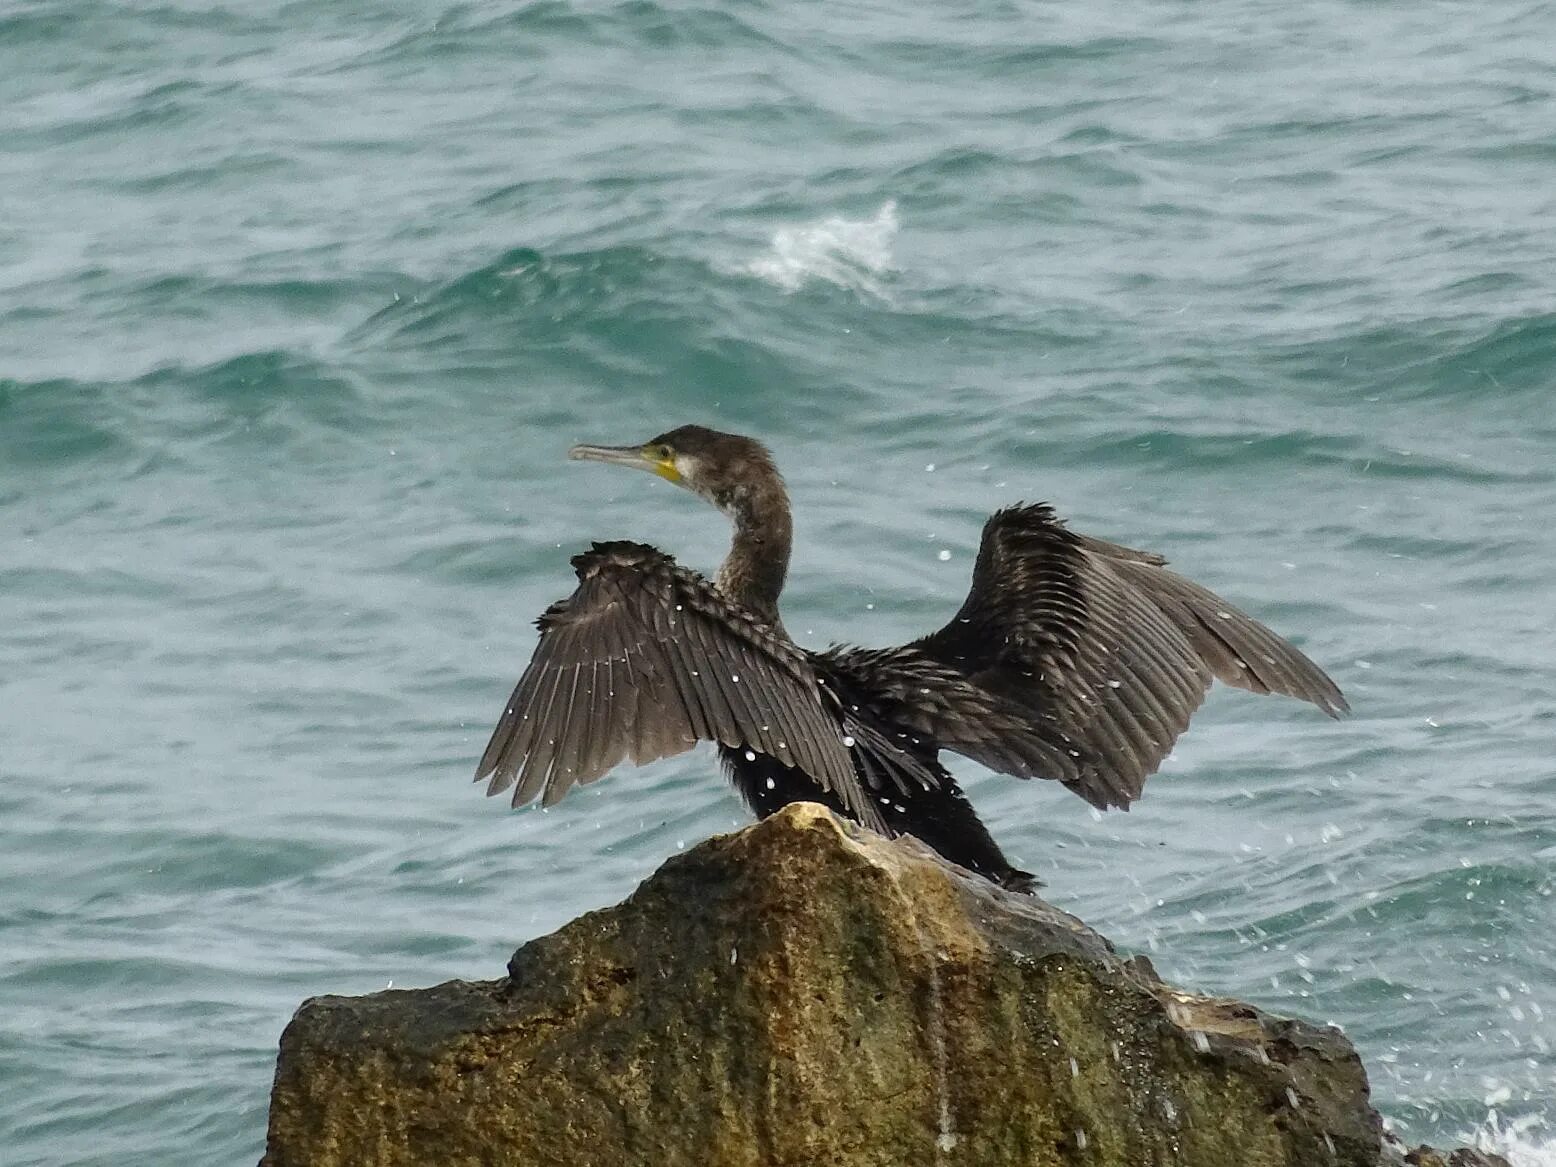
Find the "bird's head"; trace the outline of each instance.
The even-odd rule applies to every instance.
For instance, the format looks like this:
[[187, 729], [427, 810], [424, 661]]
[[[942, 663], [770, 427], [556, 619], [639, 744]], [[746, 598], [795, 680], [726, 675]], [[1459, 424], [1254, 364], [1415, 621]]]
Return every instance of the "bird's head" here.
[[776, 488], [781, 497], [782, 481], [766, 447], [751, 438], [687, 424], [653, 438], [639, 445], [621, 446], [576, 445], [569, 452], [570, 459], [593, 460], [649, 471], [702, 497], [729, 515], [750, 509]]

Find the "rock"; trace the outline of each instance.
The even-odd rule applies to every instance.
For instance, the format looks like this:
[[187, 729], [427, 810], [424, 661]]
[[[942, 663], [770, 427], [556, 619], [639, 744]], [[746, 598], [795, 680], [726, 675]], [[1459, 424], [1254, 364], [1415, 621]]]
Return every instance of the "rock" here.
[[1408, 1151], [1401, 1151], [1396, 1147], [1391, 1147], [1389, 1155], [1385, 1157], [1385, 1164], [1399, 1163], [1413, 1167], [1511, 1167], [1508, 1161], [1501, 1156], [1462, 1147], [1447, 1154], [1423, 1145]]
[[506, 979], [305, 1001], [282, 1036], [263, 1167], [662, 1165], [666, 1167], [901, 1167], [911, 1165], [1184, 1167], [1373, 1166], [1388, 1161], [1360, 1059], [1339, 1031], [1272, 1017], [1247, 1004], [1180, 991], [1161, 982], [1144, 959], [1127, 960], [1078, 920], [1034, 898], [1010, 894], [945, 863], [915, 840], [886, 841], [842, 823], [820, 807], [802, 804], [670, 860], [621, 905], [589, 914], [515, 952]]

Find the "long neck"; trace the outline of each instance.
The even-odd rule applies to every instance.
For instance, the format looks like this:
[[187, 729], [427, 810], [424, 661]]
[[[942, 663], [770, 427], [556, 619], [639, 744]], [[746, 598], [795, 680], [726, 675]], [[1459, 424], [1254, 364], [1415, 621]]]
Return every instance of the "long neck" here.
[[781, 482], [775, 476], [773, 480], [740, 492], [722, 504], [721, 508], [731, 517], [735, 528], [732, 545], [715, 578], [715, 584], [724, 595], [781, 630], [777, 604], [785, 581], [792, 547], [792, 521], [787, 497]]

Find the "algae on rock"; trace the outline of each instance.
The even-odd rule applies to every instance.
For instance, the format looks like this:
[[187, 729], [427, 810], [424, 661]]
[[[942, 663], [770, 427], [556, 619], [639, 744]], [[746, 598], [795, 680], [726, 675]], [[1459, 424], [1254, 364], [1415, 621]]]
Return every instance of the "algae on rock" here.
[[1181, 992], [1162, 983], [1144, 960], [1125, 960], [1080, 921], [1034, 898], [1006, 893], [945, 863], [913, 840], [888, 841], [856, 830], [815, 805], [796, 804], [766, 820], [671, 859], [621, 905], [589, 914], [515, 952], [506, 979], [305, 1002], [282, 1037], [263, 1167], [662, 1165], [666, 1167], [900, 1167], [904, 1165], [1160, 1167], [1376, 1167], [1385, 1151], [1359, 1058], [1339, 1031], [1271, 1017], [1246, 1004]]

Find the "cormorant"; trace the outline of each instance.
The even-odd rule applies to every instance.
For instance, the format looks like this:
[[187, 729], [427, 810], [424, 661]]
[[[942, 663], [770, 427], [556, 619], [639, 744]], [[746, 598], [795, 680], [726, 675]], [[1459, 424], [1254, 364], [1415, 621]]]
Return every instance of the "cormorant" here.
[[1129, 807], [1187, 725], [1214, 678], [1247, 690], [1301, 697], [1334, 717], [1348, 710], [1337, 685], [1299, 650], [1212, 593], [1167, 569], [1164, 558], [1072, 532], [1047, 504], [1011, 505], [986, 520], [967, 599], [945, 627], [907, 645], [876, 649], [835, 646], [819, 653], [800, 648], [784, 629], [777, 606], [791, 556], [792, 522], [785, 487], [766, 447], [749, 438], [688, 424], [633, 447], [575, 446], [569, 456], [648, 470], [712, 503], [734, 523], [732, 548], [711, 581], [645, 543], [602, 541], [572, 559], [580, 586], [539, 617], [540, 641], [484, 752], [476, 773], [493, 795], [516, 783], [515, 807], [539, 795], [551, 806], [573, 785], [597, 780], [626, 757], [640, 763], [684, 752], [701, 740], [715, 741], [726, 773], [758, 817], [798, 800], [816, 801], [885, 835], [913, 834], [948, 859], [1011, 889], [1029, 891], [1036, 880], [1011, 866], [938, 756], [946, 749], [1013, 776], [1057, 779], [1097, 808]]

